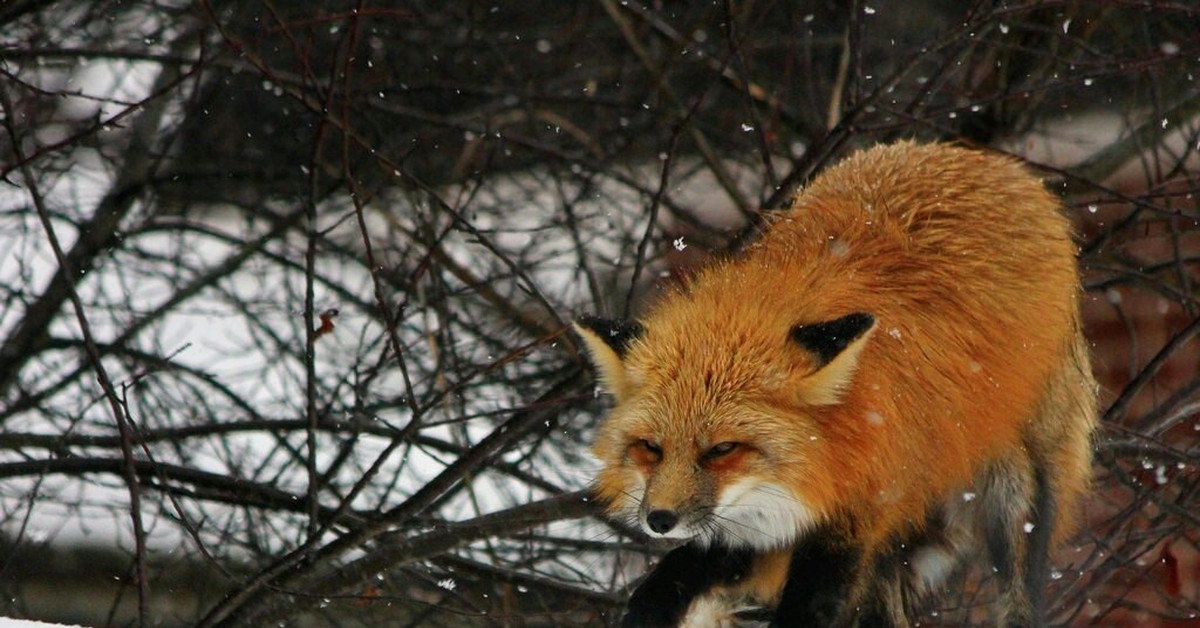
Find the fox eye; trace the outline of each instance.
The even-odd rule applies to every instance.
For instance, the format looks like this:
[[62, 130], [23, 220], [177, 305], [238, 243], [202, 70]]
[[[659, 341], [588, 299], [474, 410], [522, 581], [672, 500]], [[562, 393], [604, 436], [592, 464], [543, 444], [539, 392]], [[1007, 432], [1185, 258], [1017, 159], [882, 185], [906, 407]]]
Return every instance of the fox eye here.
[[727, 455], [731, 453], [741, 446], [740, 443], [729, 441], [719, 443], [710, 448], [705, 454], [706, 458], [711, 459]]
[[632, 444], [631, 448], [634, 457], [642, 460], [646, 462], [659, 462], [662, 458], [662, 449], [660, 445], [646, 439], [639, 439]]

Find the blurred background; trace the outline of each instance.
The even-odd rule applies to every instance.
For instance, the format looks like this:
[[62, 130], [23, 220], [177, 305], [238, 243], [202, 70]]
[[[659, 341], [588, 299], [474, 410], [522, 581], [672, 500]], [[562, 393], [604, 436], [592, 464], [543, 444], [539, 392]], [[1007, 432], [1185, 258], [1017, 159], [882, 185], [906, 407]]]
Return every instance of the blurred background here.
[[[605, 407], [565, 326], [577, 314], [634, 315], [707, 258], [735, 251], [810, 177], [852, 150], [896, 139], [951, 140], [1020, 156], [1043, 176], [1078, 225], [1086, 318], [1105, 414], [1086, 529], [1054, 558], [1049, 600], [1056, 625], [1196, 626], [1200, 605], [1200, 163], [1200, 8], [1188, 2], [1110, 0], [736, 1], [281, 2], [274, 0], [7, 0], [0, 10], [0, 615], [108, 626], [523, 626], [612, 624], [631, 585], [663, 548], [598, 518], [582, 493], [597, 467], [586, 446]], [[988, 574], [972, 572], [922, 624], [987, 623]]]

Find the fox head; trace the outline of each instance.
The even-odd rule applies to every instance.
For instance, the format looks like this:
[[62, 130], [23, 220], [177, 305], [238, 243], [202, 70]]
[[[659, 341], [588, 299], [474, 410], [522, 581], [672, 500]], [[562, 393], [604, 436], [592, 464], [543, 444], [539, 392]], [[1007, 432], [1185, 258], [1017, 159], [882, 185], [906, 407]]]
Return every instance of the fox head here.
[[616, 405], [597, 433], [594, 450], [603, 465], [594, 487], [612, 516], [634, 521], [651, 537], [686, 539], [765, 549], [781, 548], [828, 515], [823, 505], [832, 502], [831, 474], [836, 473], [819, 415], [840, 403], [852, 382], [858, 361], [875, 327], [875, 317], [865, 313], [788, 323], [778, 316], [689, 316], [689, 309], [667, 309], [641, 323], [585, 317], [575, 325], [604, 389], [615, 398]]

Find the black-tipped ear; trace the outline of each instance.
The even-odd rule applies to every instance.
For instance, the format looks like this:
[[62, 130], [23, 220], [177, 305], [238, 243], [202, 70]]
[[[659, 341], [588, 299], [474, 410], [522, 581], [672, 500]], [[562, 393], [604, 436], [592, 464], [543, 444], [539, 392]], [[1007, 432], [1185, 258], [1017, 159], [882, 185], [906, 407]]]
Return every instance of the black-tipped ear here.
[[799, 324], [793, 327], [790, 334], [793, 341], [797, 342], [801, 347], [815, 355], [819, 359], [818, 369], [830, 363], [855, 341], [872, 329], [876, 320], [871, 314], [859, 312], [826, 322]]
[[797, 388], [797, 399], [803, 403], [814, 406], [823, 406], [839, 403], [845, 392], [850, 388], [857, 365], [859, 355], [866, 346], [876, 323], [874, 316], [864, 313], [854, 313], [831, 321], [797, 325], [791, 329], [791, 339], [818, 359], [815, 371], [807, 374]]
[[577, 324], [593, 333], [606, 344], [619, 356], [623, 358], [633, 340], [641, 336], [644, 331], [643, 326], [635, 320], [610, 319], [594, 316], [586, 315], [578, 318]]
[[575, 330], [587, 351], [605, 389], [619, 401], [626, 397], [629, 387], [629, 379], [623, 359], [633, 341], [643, 333], [643, 328], [638, 322], [605, 319], [597, 317], [582, 317], [574, 325]]

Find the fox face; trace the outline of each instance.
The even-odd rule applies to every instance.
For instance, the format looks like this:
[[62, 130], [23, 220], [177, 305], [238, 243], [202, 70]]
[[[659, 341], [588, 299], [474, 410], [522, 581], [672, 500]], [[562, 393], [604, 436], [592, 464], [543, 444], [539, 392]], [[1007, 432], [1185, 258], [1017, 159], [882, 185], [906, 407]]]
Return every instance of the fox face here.
[[[822, 505], [828, 500], [822, 487], [831, 466], [821, 459], [819, 408], [835, 404], [850, 386], [858, 355], [866, 346], [876, 320], [868, 314], [856, 313], [826, 321], [779, 326], [776, 334], [734, 333], [720, 335], [734, 340], [733, 345], [715, 345], [712, 336], [691, 339], [652, 317], [644, 324], [583, 318], [576, 327], [607, 391], [615, 396], [617, 404], [599, 432], [594, 451], [604, 465], [594, 488], [613, 516], [636, 524], [651, 537], [695, 540], [700, 543], [774, 550], [788, 545], [825, 515]], [[775, 340], [779, 347], [758, 346]], [[652, 366], [674, 364], [665, 369]]]
[[[760, 442], [752, 442], [748, 436], [719, 426], [723, 423], [737, 424], [718, 417], [712, 420], [715, 429], [695, 435], [679, 435], [650, 423], [612, 436], [617, 443], [616, 451], [605, 453], [611, 461], [598, 481], [602, 493], [621, 490], [608, 498], [613, 514], [634, 518], [645, 532], [654, 537], [699, 540], [703, 545], [718, 541], [732, 547], [750, 545], [767, 548], [787, 544], [812, 521], [813, 516], [800, 497], [773, 479], [774, 465], [778, 463], [779, 453]], [[750, 418], [743, 407], [742, 418]]]

